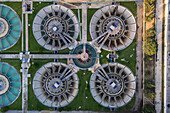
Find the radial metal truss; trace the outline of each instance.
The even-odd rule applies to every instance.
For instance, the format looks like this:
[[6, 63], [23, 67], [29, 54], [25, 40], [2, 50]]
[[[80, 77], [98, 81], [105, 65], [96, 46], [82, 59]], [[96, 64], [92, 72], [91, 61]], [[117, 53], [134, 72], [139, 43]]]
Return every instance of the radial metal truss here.
[[63, 107], [69, 104], [76, 96], [78, 92], [78, 84], [79, 82], [78, 77], [75, 71], [70, 67], [63, 63], [60, 63], [52, 62], [47, 64], [46, 64], [39, 69], [36, 73], [33, 80], [33, 89], [36, 96], [41, 103], [47, 106], [52, 107]]
[[[73, 54], [78, 54], [82, 56], [81, 58], [73, 58], [73, 63], [78, 67], [82, 69], [86, 69], [90, 68], [96, 63], [96, 59], [97, 55], [96, 51], [93, 46], [87, 43], [85, 44], [81, 44], [76, 47], [73, 52]], [[84, 45], [86, 49], [84, 51]]]
[[107, 63], [109, 64], [104, 64], [96, 70], [94, 74], [91, 76], [90, 83], [90, 87], [93, 98], [101, 105], [105, 107], [114, 108], [118, 108], [123, 106], [130, 102], [134, 95], [136, 90], [136, 82], [135, 78], [133, 74], [129, 68], [119, 63]]
[[94, 44], [98, 46], [96, 47], [100, 49], [102, 48], [106, 50], [111, 51], [120, 50], [125, 48], [130, 45], [135, 37], [136, 33], [136, 21], [133, 15], [128, 9], [123, 6], [117, 5], [107, 5], [96, 11], [91, 20], [90, 25], [90, 33], [93, 39], [92, 43], [96, 43]]
[[35, 17], [33, 23], [33, 33], [38, 43], [48, 50], [61, 50], [71, 46], [75, 43], [79, 33], [79, 23], [76, 16], [73, 11], [69, 9], [64, 6], [60, 5], [49, 5], [40, 10]]

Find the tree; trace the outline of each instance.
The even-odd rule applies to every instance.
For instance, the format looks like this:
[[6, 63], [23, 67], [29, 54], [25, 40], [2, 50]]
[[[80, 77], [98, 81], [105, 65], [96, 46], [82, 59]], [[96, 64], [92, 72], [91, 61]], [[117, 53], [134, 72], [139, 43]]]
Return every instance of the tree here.
[[146, 38], [151, 37], [155, 37], [156, 33], [157, 32], [153, 29], [150, 29], [146, 31], [145, 36]]
[[148, 13], [154, 9], [155, 8], [155, 4], [150, 4], [147, 2], [145, 2], [145, 9], [146, 13]]
[[151, 38], [146, 38], [143, 43], [145, 43], [143, 45], [143, 49], [145, 53], [146, 54], [151, 56], [152, 55], [156, 54], [157, 50], [157, 44], [155, 39]]
[[146, 13], [148, 13], [154, 9], [155, 7], [155, 0], [145, 0], [145, 9]]
[[155, 0], [146, 0], [144, 1], [150, 4], [155, 4]]
[[148, 22], [152, 21], [152, 20], [155, 16], [154, 12], [153, 14], [151, 14], [148, 16], [146, 16], [146, 21]]

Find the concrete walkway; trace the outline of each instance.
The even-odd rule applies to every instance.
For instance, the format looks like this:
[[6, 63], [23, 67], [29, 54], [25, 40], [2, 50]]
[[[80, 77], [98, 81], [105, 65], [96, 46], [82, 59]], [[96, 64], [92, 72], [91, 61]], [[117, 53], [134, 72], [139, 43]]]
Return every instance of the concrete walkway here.
[[25, 62], [23, 62], [22, 65], [22, 113], [27, 113], [27, 109], [28, 107], [27, 103], [28, 99], [28, 79], [27, 74], [28, 76], [29, 63]]
[[169, 109], [168, 104], [170, 104], [170, 95], [169, 97], [170, 91], [170, 78], [169, 80], [170, 76], [170, 72], [169, 74], [170, 68], [170, 64], [169, 62], [170, 58], [168, 52], [170, 52], [169, 46], [170, 47], [169, 32], [170, 29], [167, 28], [170, 27], [169, 23], [170, 21], [169, 22], [170, 17], [169, 10], [170, 12], [170, 7], [169, 0], [165, 0], [165, 17], [164, 32], [165, 30], [164, 39], [164, 108], [163, 106], [164, 110], [164, 113], [170, 113], [170, 107]]
[[87, 41], [87, 4], [86, 3], [82, 3], [82, 27], [83, 25], [82, 30], [82, 38], [81, 43], [86, 43]]
[[26, 41], [25, 40], [26, 46], [26, 51], [28, 51], [28, 14], [26, 12], [25, 17], [25, 23], [26, 21], [25, 25], [25, 29]]
[[83, 57], [79, 54], [68, 54], [70, 55], [66, 54], [33, 54], [25, 55], [25, 54], [21, 56], [19, 55], [21, 54], [0, 54], [0, 58], [3, 59], [17, 59], [24, 58], [39, 59], [57, 59], [55, 58], [60, 59], [75, 58], [80, 58]]
[[156, 85], [155, 90], [155, 107], [156, 113], [161, 113], [162, 111], [162, 76], [163, 74], [162, 71], [163, 73], [162, 68], [162, 44], [163, 38], [162, 40], [163, 36], [162, 38], [163, 33], [162, 35], [163, 30], [162, 32], [163, 16], [163, 0], [156, 0], [156, 37], [158, 45], [158, 50], [156, 55], [156, 59], [155, 74], [155, 87]]
[[139, 111], [141, 107], [142, 109], [143, 90], [143, 48], [142, 50], [143, 42], [143, 12], [142, 14], [143, 10], [143, 2], [136, 2], [137, 4], [137, 23], [138, 27], [137, 32], [136, 50], [136, 76], [137, 85], [135, 86], [137, 86], [136, 91], [136, 99], [135, 104], [132, 109], [134, 111], [140, 112]]

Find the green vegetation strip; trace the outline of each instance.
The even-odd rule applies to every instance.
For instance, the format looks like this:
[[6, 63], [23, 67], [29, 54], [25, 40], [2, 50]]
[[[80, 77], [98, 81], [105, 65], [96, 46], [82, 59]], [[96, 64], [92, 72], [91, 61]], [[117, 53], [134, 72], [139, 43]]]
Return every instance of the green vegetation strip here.
[[134, 75], [136, 75], [136, 37], [133, 42], [132, 42], [130, 46], [129, 46], [123, 50], [117, 52], [117, 53], [119, 56], [119, 58], [115, 61], [118, 62], [125, 65], [131, 69]]
[[34, 18], [39, 11], [40, 10], [44, 7], [48, 5], [50, 5], [54, 2], [41, 2], [41, 5], [40, 2], [34, 2], [33, 5], [33, 10], [34, 12], [28, 16], [28, 24], [30, 24], [30, 26], [28, 26], [29, 41], [29, 51], [32, 53], [52, 53], [52, 51], [50, 51], [44, 48], [40, 45], [38, 43], [35, 38], [33, 34], [32, 27]]
[[45, 106], [41, 103], [39, 101], [36, 97], [33, 91], [33, 82], [32, 84], [34, 76], [36, 72], [40, 67], [49, 62], [53, 62], [55, 60], [48, 60], [42, 59], [44, 60], [32, 60], [31, 62], [31, 66], [29, 70], [29, 72], [31, 75], [31, 76], [28, 80], [28, 110], [39, 110], [37, 111], [46, 110], [53, 110], [53, 108], [48, 108], [50, 107]]
[[[74, 99], [72, 103], [69, 104], [69, 105], [62, 108], [59, 108], [59, 111], [73, 111], [77, 110], [76, 111], [80, 110], [87, 111], [85, 110], [90, 111], [109, 111], [109, 109], [104, 107], [103, 107], [96, 102], [93, 98], [90, 91], [90, 87], [89, 84], [90, 78], [92, 74], [92, 73], [86, 70], [79, 70], [77, 74], [79, 78], [79, 89], [78, 94], [75, 99]], [[85, 72], [85, 76], [84, 74]]]

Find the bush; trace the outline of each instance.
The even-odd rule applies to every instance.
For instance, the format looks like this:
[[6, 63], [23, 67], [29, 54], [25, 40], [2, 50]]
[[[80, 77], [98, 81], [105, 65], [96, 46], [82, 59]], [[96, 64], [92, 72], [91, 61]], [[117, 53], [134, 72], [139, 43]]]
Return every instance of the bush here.
[[146, 54], [151, 56], [152, 55], [156, 54], [157, 52], [157, 43], [155, 39], [150, 38], [146, 38], [143, 43], [145, 43], [143, 45], [143, 49], [145, 53]]
[[155, 111], [154, 106], [153, 106], [149, 104], [145, 104], [143, 110], [144, 113], [155, 113]]
[[147, 91], [150, 92], [153, 90], [154, 91], [155, 86], [153, 82], [154, 81], [148, 81], [144, 83], [144, 88], [149, 90]]
[[151, 73], [149, 70], [145, 72], [145, 77], [149, 77]]
[[155, 37], [156, 33], [156, 31], [154, 29], [150, 29], [145, 32], [145, 36], [146, 38], [151, 37]]
[[151, 63], [149, 62], [153, 60], [151, 56], [145, 55], [144, 60], [146, 64]]
[[[154, 101], [155, 93], [155, 86], [153, 81], [148, 81], [144, 83], [144, 87], [145, 91], [144, 89], [145, 98], [146, 97], [152, 101]], [[146, 78], [146, 75], [145, 76]]]

